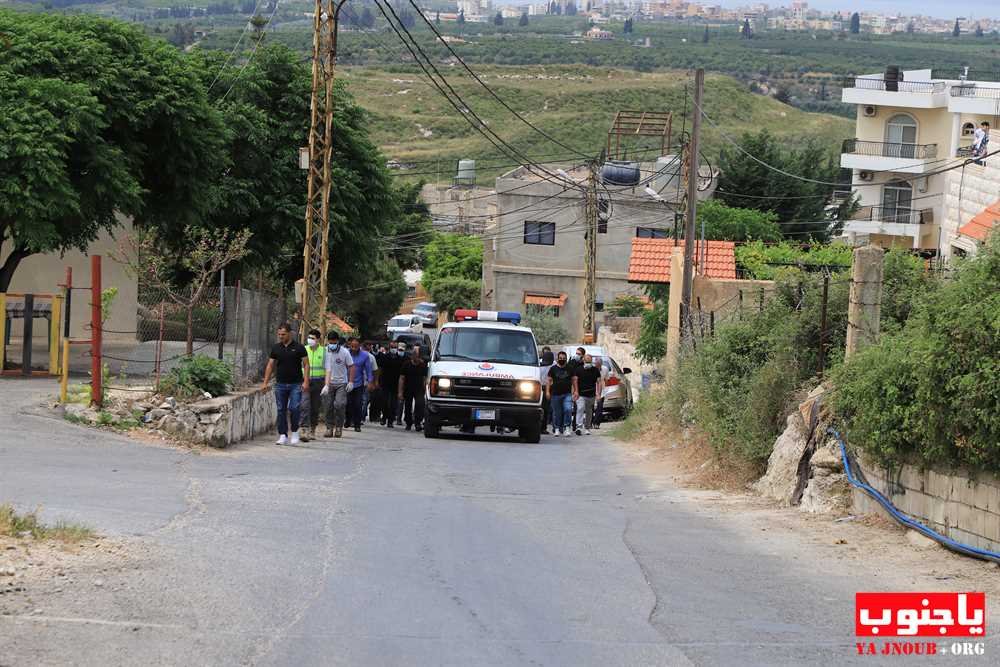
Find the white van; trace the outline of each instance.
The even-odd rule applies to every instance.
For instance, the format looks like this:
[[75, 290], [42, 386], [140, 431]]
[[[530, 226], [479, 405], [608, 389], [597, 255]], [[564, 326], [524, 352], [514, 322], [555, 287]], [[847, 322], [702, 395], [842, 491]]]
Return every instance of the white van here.
[[542, 386], [539, 380], [539, 364], [536, 341], [530, 328], [519, 326], [520, 314], [508, 312], [457, 310], [454, 322], [449, 322], [441, 328], [431, 359], [427, 387], [424, 433], [427, 438], [439, 437], [442, 426], [491, 426], [516, 428], [524, 442], [539, 443], [542, 427]]
[[393, 334], [400, 333], [423, 333], [423, 326], [420, 317], [414, 314], [401, 314], [391, 318], [386, 325], [386, 330], [390, 339], [394, 338]]

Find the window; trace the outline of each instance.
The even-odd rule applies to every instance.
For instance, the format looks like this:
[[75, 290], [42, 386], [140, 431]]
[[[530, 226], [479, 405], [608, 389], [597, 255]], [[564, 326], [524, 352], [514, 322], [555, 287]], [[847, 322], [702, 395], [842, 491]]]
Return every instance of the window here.
[[970, 137], [974, 136], [975, 128], [975, 124], [971, 122], [966, 122], [962, 127], [961, 136], [966, 137]]
[[524, 244], [550, 245], [554, 245], [555, 241], [555, 222], [524, 221]]
[[595, 300], [594, 305], [595, 312], [603, 312], [604, 310], [605, 305], [603, 301], [596, 301]]
[[647, 227], [636, 227], [636, 237], [639, 238], [662, 239], [668, 238], [667, 230]]
[[910, 223], [912, 216], [912, 186], [906, 181], [895, 180], [888, 183], [883, 187], [881, 220], [886, 222], [899, 223]]
[[549, 306], [529, 303], [525, 305], [525, 311], [526, 315], [550, 315], [557, 318], [560, 316], [560, 307], [556, 306]]
[[533, 336], [529, 332], [507, 329], [473, 328], [446, 327], [441, 331], [434, 360], [445, 360], [449, 359], [482, 362], [505, 363], [538, 367], [538, 355]]
[[907, 114], [897, 114], [888, 119], [886, 126], [886, 143], [884, 157], [914, 158], [916, 153], [914, 147], [917, 139], [917, 125], [915, 120]]

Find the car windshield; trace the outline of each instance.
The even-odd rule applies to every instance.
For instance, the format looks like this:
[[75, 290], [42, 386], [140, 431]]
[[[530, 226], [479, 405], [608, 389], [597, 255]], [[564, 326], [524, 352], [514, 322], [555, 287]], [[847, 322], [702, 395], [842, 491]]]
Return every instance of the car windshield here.
[[408, 327], [411, 322], [411, 317], [397, 317], [391, 319], [389, 325], [395, 327]]
[[534, 339], [529, 332], [506, 329], [469, 328], [447, 327], [441, 331], [438, 343], [436, 359], [502, 363], [533, 366], [539, 366]]
[[414, 309], [415, 312], [432, 312], [436, 309], [436, 305], [431, 303], [419, 303]]

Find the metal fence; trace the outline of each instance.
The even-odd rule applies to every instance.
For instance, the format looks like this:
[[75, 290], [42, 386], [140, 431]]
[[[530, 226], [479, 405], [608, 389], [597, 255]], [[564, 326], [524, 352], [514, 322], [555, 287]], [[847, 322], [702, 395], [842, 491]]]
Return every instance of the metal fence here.
[[[283, 299], [274, 294], [240, 287], [208, 288], [195, 303], [180, 303], [165, 292], [139, 287], [135, 329], [129, 330], [101, 329], [101, 359], [104, 369], [104, 384], [107, 389], [129, 390], [138, 387], [155, 387], [160, 379], [179, 366], [186, 357], [200, 355], [224, 360], [232, 369], [235, 385], [240, 386], [257, 381], [262, 377], [277, 326], [287, 318], [287, 306]], [[83, 346], [71, 350], [70, 371], [79, 376], [91, 370], [91, 351]], [[91, 335], [89, 326], [83, 336]]]

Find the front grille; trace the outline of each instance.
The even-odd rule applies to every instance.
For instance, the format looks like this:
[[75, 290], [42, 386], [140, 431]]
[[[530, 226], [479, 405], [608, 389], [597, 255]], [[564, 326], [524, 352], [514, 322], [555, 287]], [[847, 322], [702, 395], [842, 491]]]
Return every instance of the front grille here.
[[466, 378], [454, 378], [451, 391], [451, 395], [456, 398], [489, 400], [498, 401], [509, 401], [515, 399], [515, 381], [508, 379], [486, 378]]

